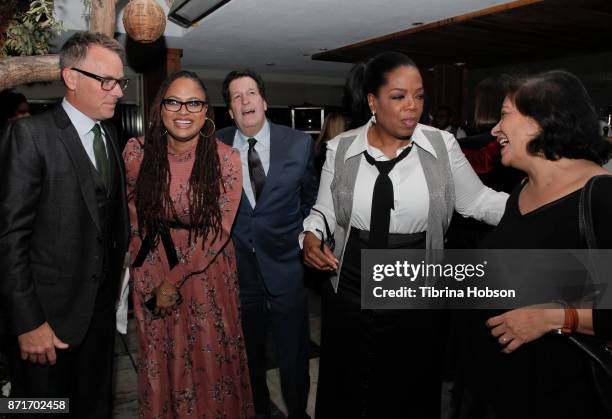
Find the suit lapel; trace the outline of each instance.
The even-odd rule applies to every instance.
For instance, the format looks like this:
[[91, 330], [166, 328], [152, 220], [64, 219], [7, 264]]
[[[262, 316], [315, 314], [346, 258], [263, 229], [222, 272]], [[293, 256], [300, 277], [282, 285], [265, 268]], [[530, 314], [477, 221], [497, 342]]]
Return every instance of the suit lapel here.
[[221, 141], [225, 144], [231, 147], [233, 147], [234, 137], [235, 137], [236, 129], [235, 127], [230, 127], [232, 128], [225, 129], [220, 132], [217, 134], [220, 141]]
[[93, 179], [91, 174], [90, 161], [76, 130], [60, 104], [55, 108], [55, 119], [58, 130], [58, 135], [59, 139], [64, 145], [70, 157], [84, 200], [92, 218], [98, 230], [100, 231], [99, 215]]
[[107, 146], [109, 162], [112, 167], [111, 171], [112, 177], [111, 176], [112, 188], [109, 184], [109, 194], [111, 193], [113, 188], [117, 185], [124, 185], [125, 181], [124, 174], [121, 167], [120, 160], [122, 158], [117, 147], [117, 139], [115, 135], [115, 130], [111, 128], [107, 122], [103, 121], [101, 124], [107, 140]]
[[273, 189], [276, 183], [280, 178], [283, 166], [286, 160], [288, 149], [286, 144], [287, 138], [280, 133], [275, 124], [270, 123], [270, 164], [263, 190], [256, 206], [259, 206], [268, 199], [269, 192]]
[[123, 226], [121, 229], [121, 236], [120, 238], [123, 248], [127, 249], [130, 233], [129, 216], [126, 197], [126, 184], [127, 186], [125, 168], [121, 151], [118, 144], [117, 132], [113, 124], [103, 120], [102, 126], [107, 136], [107, 144], [111, 144], [108, 148], [115, 161], [115, 171], [114, 184], [117, 189], [121, 207], [121, 222]]

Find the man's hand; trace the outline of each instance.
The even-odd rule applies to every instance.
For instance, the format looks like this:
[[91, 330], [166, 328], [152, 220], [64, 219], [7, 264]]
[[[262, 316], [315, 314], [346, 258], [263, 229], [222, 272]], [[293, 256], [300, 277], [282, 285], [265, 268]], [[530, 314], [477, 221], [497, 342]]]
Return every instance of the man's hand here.
[[321, 252], [321, 240], [316, 237], [312, 232], [307, 231], [304, 236], [303, 246], [304, 256], [304, 261], [307, 266], [320, 270], [328, 271], [332, 271], [338, 268], [338, 261], [333, 253], [326, 244]]
[[37, 328], [31, 331], [22, 334], [18, 336], [18, 340], [22, 359], [27, 360], [34, 363], [55, 365], [57, 359], [56, 355], [55, 348], [62, 349], [67, 349], [69, 345], [61, 341], [54, 333], [49, 324], [46, 322]]

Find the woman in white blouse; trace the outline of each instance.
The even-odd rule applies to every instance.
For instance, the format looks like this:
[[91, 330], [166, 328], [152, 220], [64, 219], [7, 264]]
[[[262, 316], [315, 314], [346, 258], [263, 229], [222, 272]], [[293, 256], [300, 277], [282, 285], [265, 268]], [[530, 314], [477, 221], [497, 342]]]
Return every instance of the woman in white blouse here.
[[[342, 134], [327, 143], [327, 155], [321, 178], [317, 202], [304, 222], [303, 244], [305, 264], [314, 268], [332, 272], [330, 283], [323, 287], [321, 352], [316, 412], [317, 419], [400, 417], [440, 418], [441, 369], [444, 340], [444, 313], [433, 311], [403, 310], [361, 310], [360, 258], [362, 249], [383, 248], [416, 249], [443, 249], [444, 234], [453, 211], [496, 225], [504, 211], [507, 194], [495, 192], [482, 184], [465, 158], [452, 134], [418, 123], [423, 109], [424, 91], [420, 74], [414, 62], [401, 53], [385, 52], [374, 57], [365, 64], [359, 64], [352, 70], [347, 84], [352, 94], [353, 126], [360, 121], [363, 125]], [[330, 249], [332, 234], [335, 239], [335, 249]]]

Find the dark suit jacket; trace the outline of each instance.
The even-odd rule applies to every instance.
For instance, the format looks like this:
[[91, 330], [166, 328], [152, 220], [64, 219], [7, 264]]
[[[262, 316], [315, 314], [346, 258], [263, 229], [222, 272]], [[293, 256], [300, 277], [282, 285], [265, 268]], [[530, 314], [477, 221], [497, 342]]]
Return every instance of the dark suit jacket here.
[[[100, 220], [89, 158], [74, 127], [62, 107], [59, 105], [48, 112], [17, 121], [5, 131], [0, 140], [0, 263], [0, 303], [5, 315], [5, 331], [12, 334], [20, 334], [34, 329], [47, 321], [60, 339], [69, 344], [78, 344], [85, 336], [94, 308], [97, 292], [103, 276], [103, 248], [100, 229]], [[119, 168], [120, 198], [118, 214], [113, 214], [111, 265], [113, 269], [108, 278], [118, 284], [123, 259], [128, 243], [129, 224], [125, 194], [125, 172], [121, 156], [116, 144], [116, 133], [111, 124], [101, 123], [107, 138], [108, 148]]]
[[[238, 273], [240, 277], [256, 275], [258, 267], [269, 293], [277, 295], [303, 286], [303, 267], [298, 237], [302, 229], [303, 218], [307, 216], [316, 198], [317, 179], [313, 161], [313, 143], [310, 136], [287, 127], [270, 123], [270, 165], [264, 188], [254, 210], [243, 190], [239, 211], [233, 227], [232, 234], [237, 254]], [[233, 146], [236, 127], [222, 129], [217, 134], [219, 139], [228, 145]]]

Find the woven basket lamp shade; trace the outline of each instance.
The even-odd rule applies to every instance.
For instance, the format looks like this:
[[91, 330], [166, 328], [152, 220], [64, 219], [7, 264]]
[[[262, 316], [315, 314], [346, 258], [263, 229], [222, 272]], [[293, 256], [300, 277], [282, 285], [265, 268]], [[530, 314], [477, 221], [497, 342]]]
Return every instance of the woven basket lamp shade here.
[[130, 37], [136, 41], [142, 43], [151, 43], [156, 41], [164, 32], [166, 24], [166, 18], [163, 10], [160, 5], [153, 0], [132, 0], [125, 6], [123, 17], [123, 23], [126, 30]]

